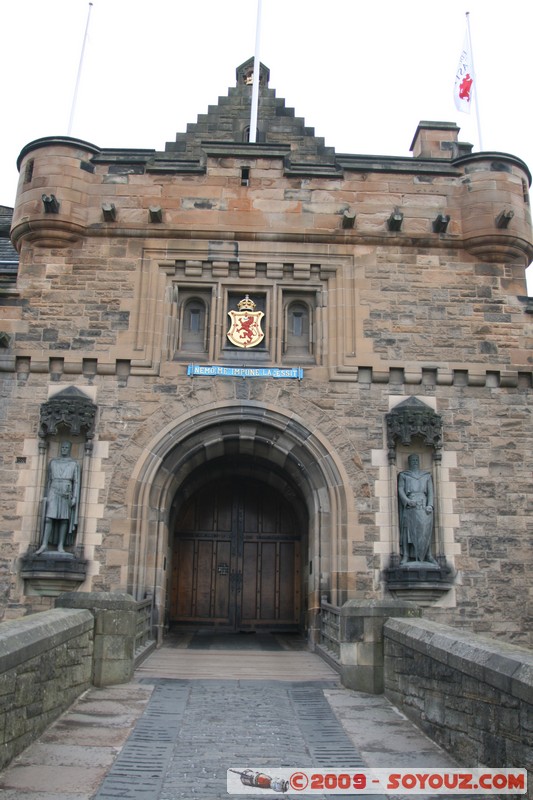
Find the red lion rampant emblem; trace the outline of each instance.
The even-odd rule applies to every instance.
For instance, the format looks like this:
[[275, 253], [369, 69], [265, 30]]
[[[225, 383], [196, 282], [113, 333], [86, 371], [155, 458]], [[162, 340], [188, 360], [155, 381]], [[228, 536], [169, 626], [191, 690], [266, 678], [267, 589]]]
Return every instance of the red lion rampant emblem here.
[[238, 304], [239, 311], [228, 311], [232, 323], [227, 335], [228, 339], [235, 345], [242, 348], [254, 347], [260, 343], [264, 338], [264, 334], [261, 328], [261, 320], [264, 315], [262, 311], [254, 311], [255, 304], [247, 295]]
[[471, 86], [472, 88], [473, 80], [468, 72], [461, 82], [459, 86], [459, 98], [463, 99], [470, 101]]

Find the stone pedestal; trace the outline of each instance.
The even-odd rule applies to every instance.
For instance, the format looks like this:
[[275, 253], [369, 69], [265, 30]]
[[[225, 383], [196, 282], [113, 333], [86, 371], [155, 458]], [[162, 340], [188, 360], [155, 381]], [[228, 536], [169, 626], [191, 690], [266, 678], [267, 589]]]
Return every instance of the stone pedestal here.
[[389, 568], [385, 572], [387, 587], [394, 597], [399, 600], [405, 600], [426, 606], [431, 605], [439, 598], [453, 587], [455, 577], [443, 556], [437, 556], [437, 564], [425, 562], [410, 562], [401, 565], [399, 555], [392, 555]]
[[134, 666], [136, 626], [137, 616], [137, 603], [130, 594], [69, 592], [58, 597], [55, 603], [56, 607], [71, 608], [84, 608], [90, 610], [95, 617], [94, 639], [93, 672], [92, 683], [99, 687], [129, 682], [133, 678]]
[[87, 574], [88, 561], [76, 553], [59, 553], [55, 551], [47, 551], [41, 554], [30, 553], [21, 558], [20, 563], [21, 576], [25, 581], [26, 594], [33, 595], [56, 597], [68, 592], [85, 581]]
[[349, 600], [340, 608], [340, 672], [343, 685], [348, 688], [373, 694], [379, 694], [384, 692], [384, 663], [383, 630], [384, 624], [389, 618], [400, 617], [420, 617], [422, 612], [414, 603], [402, 601]]

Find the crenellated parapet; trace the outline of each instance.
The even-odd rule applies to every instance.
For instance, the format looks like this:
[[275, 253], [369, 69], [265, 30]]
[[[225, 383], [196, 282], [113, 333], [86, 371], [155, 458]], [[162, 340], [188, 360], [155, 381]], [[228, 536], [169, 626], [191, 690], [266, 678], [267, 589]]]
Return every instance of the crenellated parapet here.
[[[458, 128], [452, 123], [420, 122], [412, 146], [413, 158], [338, 154], [328, 148], [329, 169], [323, 172], [324, 153], [316, 153], [296, 167], [283, 141], [260, 144], [209, 141], [207, 122], [198, 133], [192, 125], [187, 134], [201, 154], [195, 162], [192, 143], [188, 158], [176, 151], [105, 149], [70, 137], [47, 137], [27, 144], [18, 158], [20, 177], [11, 235], [18, 251], [23, 240], [39, 247], [67, 247], [88, 236], [189, 238], [195, 230], [201, 235], [220, 226], [242, 240], [250, 237], [248, 211], [253, 213], [255, 240], [270, 236], [274, 227], [280, 240], [305, 230], [308, 241], [447, 248], [452, 243], [482, 261], [527, 266], [533, 258], [533, 243], [529, 191], [532, 177], [525, 163], [511, 154], [492, 152], [471, 153], [471, 145], [457, 142]], [[202, 185], [202, 191], [191, 196], [190, 175], [195, 174]], [[299, 187], [294, 181], [314, 180], [313, 189]], [[263, 188], [268, 188], [267, 200], [256, 193]], [[302, 128], [306, 137], [316, 145], [315, 137]], [[271, 188], [272, 175], [276, 176], [277, 188]], [[383, 191], [384, 185], [394, 186], [394, 191]]]

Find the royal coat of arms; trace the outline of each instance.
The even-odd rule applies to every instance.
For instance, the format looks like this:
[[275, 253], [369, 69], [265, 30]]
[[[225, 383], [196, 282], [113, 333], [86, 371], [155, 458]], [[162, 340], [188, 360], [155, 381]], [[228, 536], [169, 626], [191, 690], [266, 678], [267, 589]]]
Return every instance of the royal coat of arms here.
[[264, 333], [261, 328], [261, 321], [264, 315], [263, 311], [254, 311], [256, 305], [247, 294], [245, 298], [238, 303], [238, 311], [232, 310], [228, 312], [231, 320], [231, 325], [227, 334], [228, 340], [238, 347], [243, 348], [248, 348], [257, 346], [264, 338]]

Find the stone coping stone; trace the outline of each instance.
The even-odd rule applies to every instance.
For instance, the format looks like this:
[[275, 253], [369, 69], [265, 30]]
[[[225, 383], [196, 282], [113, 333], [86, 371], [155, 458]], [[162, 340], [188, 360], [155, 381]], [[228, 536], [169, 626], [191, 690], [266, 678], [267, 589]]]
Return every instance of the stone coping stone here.
[[398, 600], [349, 600], [343, 604], [340, 610], [342, 616], [361, 616], [365, 617], [374, 616], [385, 616], [394, 617], [396, 613], [405, 616], [418, 617], [422, 613], [420, 607], [414, 602]]
[[88, 610], [64, 608], [40, 612], [22, 618], [4, 621], [0, 626], [0, 674], [20, 665], [30, 659], [40, 656], [45, 652], [52, 650], [66, 642], [93, 629], [94, 623], [93, 615]]
[[428, 620], [391, 618], [385, 624], [385, 636], [393, 641], [398, 642], [469, 676], [525, 701], [531, 703], [533, 695], [533, 652], [521, 647]]
[[131, 595], [124, 593], [102, 592], [68, 592], [59, 596], [55, 602], [55, 607], [70, 608], [82, 608], [92, 610], [121, 610], [132, 611], [136, 610], [137, 603]]

